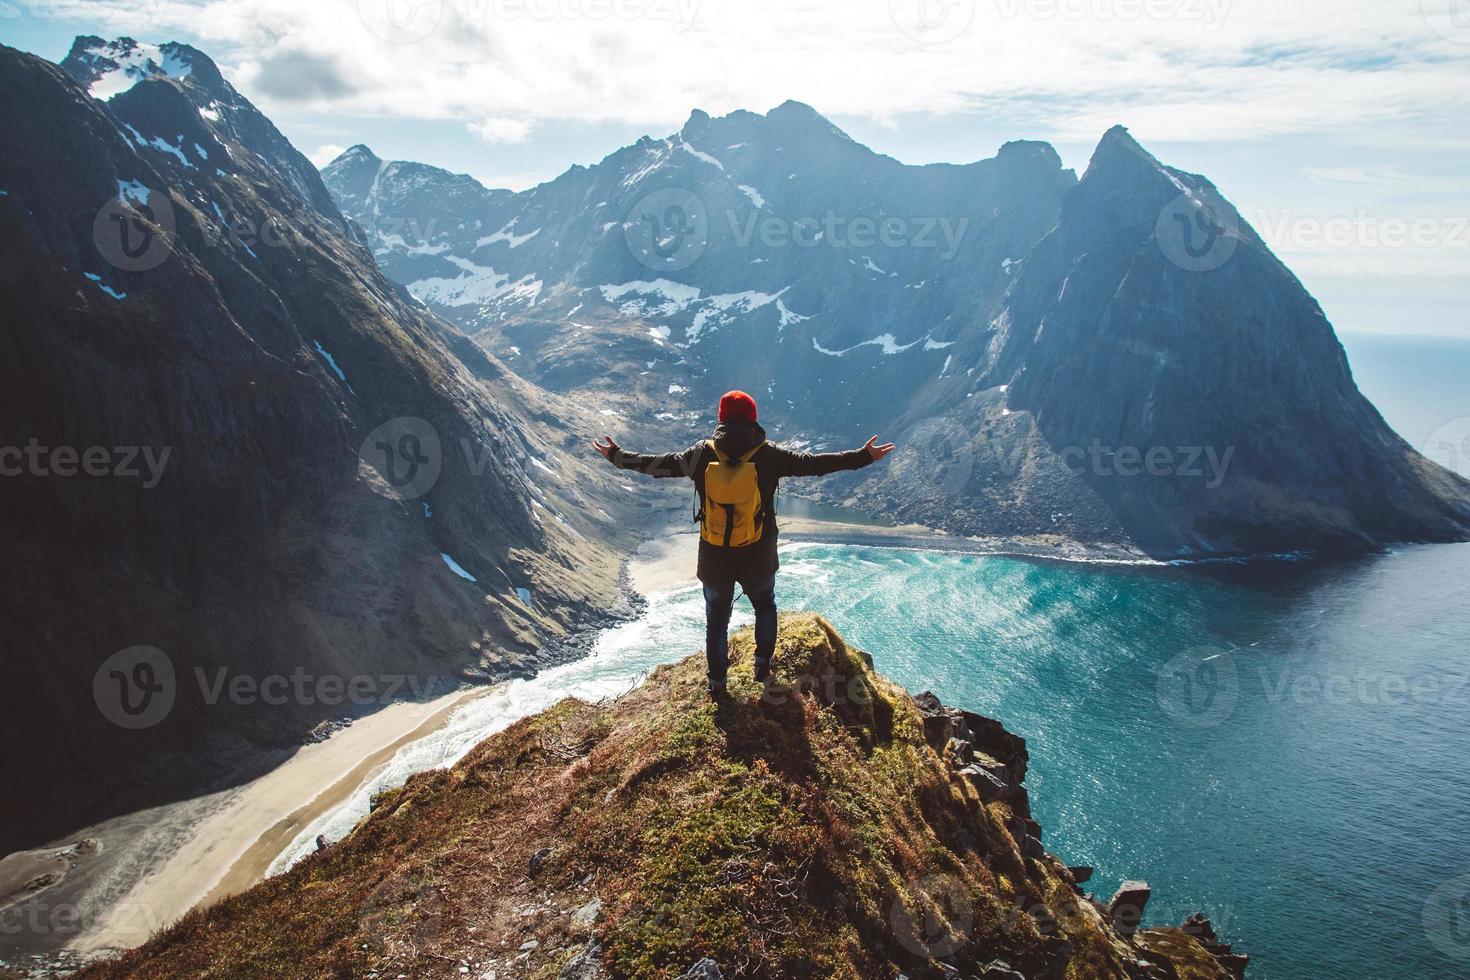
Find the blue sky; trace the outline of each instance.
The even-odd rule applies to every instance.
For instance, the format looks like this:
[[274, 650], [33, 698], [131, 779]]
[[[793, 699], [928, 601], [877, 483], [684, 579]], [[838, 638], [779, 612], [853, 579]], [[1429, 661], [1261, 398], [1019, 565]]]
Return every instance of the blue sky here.
[[1166, 163], [1210, 177], [1317, 296], [1339, 331], [1470, 335], [1470, 0], [568, 0], [0, 0], [0, 40], [58, 61], [78, 33], [190, 42], [212, 56], [230, 80], [319, 164], [352, 143], [366, 143], [384, 158], [420, 160], [518, 190], [577, 164], [589, 164], [644, 134], [660, 136], [679, 128], [691, 109], [765, 111], [790, 97], [810, 103], [861, 142], [907, 163], [981, 160], [1010, 138], [1048, 139], [1079, 173], [1107, 126], [1120, 122]]

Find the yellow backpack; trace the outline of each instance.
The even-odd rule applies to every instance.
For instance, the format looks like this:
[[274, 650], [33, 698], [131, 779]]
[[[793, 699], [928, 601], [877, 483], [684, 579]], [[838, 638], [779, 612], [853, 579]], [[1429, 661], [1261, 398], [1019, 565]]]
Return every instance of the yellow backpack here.
[[731, 457], [723, 453], [711, 439], [708, 444], [715, 457], [706, 466], [703, 478], [703, 496], [695, 519], [700, 523], [702, 539], [713, 545], [725, 547], [744, 547], [761, 540], [764, 528], [765, 505], [762, 500], [753, 458], [765, 443], [760, 444], [738, 457]]

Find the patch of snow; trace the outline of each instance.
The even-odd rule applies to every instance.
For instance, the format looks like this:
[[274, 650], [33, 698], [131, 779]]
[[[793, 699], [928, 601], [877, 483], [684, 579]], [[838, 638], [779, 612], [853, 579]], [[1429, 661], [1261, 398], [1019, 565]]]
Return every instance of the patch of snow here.
[[689, 389], [686, 388], [677, 384], [670, 384], [668, 387], [668, 394], [673, 395], [683, 394], [687, 393]]
[[942, 378], [947, 372], [952, 363], [953, 355], [947, 355], [946, 359], [939, 373]]
[[767, 202], [757, 189], [750, 186], [741, 184], [736, 187], [758, 208], [765, 208]]
[[431, 277], [415, 281], [407, 286], [412, 295], [423, 301], [453, 307], [489, 304], [493, 301], [520, 300], [533, 305], [544, 284], [530, 273], [514, 281], [490, 267], [477, 265], [460, 257], [449, 255], [448, 259], [465, 270], [465, 274], [455, 278]]
[[948, 341], [944, 342], [936, 341], [926, 337], [923, 348], [926, 351], [943, 349], [952, 346], [956, 341]]
[[885, 274], [885, 270], [882, 269], [874, 264], [869, 256], [865, 255], [863, 257], [863, 265], [867, 270], [881, 274]]
[[651, 156], [644, 165], [632, 173], [621, 182], [622, 187], [629, 188], [635, 185], [645, 177], [657, 170], [668, 158], [671, 152], [669, 140], [665, 140], [654, 144], [644, 151]]
[[511, 231], [516, 222], [514, 219], [500, 230], [491, 235], [479, 238], [476, 243], [476, 247], [483, 247], [499, 241], [508, 241], [508, 247], [514, 249], [539, 234], [540, 227], [522, 235], [516, 235]]
[[725, 167], [721, 161], [709, 154], [698, 150], [691, 146], [688, 142], [681, 139], [677, 147], [682, 150], [705, 162], [709, 163], [718, 168], [721, 172], [725, 172]]
[[338, 365], [332, 355], [323, 348], [319, 341], [315, 340], [313, 342], [316, 350], [324, 359], [341, 381], [345, 383], [347, 380], [344, 373]]
[[905, 345], [898, 345], [892, 334], [883, 334], [874, 338], [841, 350], [831, 350], [823, 347], [813, 338], [813, 347], [819, 352], [829, 356], [840, 357], [863, 346], [878, 346], [884, 355], [894, 355], [908, 350], [923, 342], [918, 340]]
[[89, 49], [86, 53], [112, 61], [115, 66], [102, 74], [87, 88], [90, 96], [104, 101], [130, 89], [139, 81], [151, 75], [162, 74], [178, 79], [186, 78], [193, 68], [173, 53], [165, 54], [158, 45], [136, 42], [129, 51], [122, 51], [114, 44], [107, 44]]
[[220, 115], [217, 102], [211, 102], [206, 106], [198, 109], [198, 111], [201, 116], [213, 122], [218, 122]]
[[96, 284], [106, 294], [119, 301], [125, 299], [127, 294], [118, 291], [108, 286], [102, 282], [101, 276], [93, 273], [82, 273], [86, 278]]
[[783, 327], [807, 320], [811, 319], [811, 315], [800, 315], [793, 312], [787, 308], [782, 300], [778, 298], [776, 301], [776, 307], [780, 317], [778, 326]]
[[749, 313], [778, 299], [784, 289], [774, 294], [764, 293], [748, 290], [738, 293], [714, 295], [697, 300], [705, 307], [698, 311], [686, 332], [686, 343], [694, 344], [714, 318], [717, 324], [724, 324], [736, 313]]
[[446, 553], [441, 553], [441, 558], [449, 569], [455, 574], [464, 579], [473, 583], [477, 582], [477, 579], [460, 565], [456, 560]]
[[143, 206], [147, 206], [149, 198], [149, 189], [139, 181], [135, 180], [128, 181], [118, 180], [119, 198], [126, 200], [130, 199]]
[[532, 595], [529, 589], [522, 587], [516, 587], [515, 592], [523, 604], [530, 605], [532, 601]]
[[533, 464], [546, 472], [556, 476], [558, 472], [541, 460], [541, 459], [532, 457], [532, 462]]

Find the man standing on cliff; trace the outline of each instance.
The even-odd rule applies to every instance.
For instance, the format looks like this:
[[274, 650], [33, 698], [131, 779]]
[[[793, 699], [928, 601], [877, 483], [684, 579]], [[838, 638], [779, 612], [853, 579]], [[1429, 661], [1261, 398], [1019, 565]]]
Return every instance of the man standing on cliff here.
[[728, 628], [737, 584], [745, 591], [756, 613], [754, 677], [761, 683], [768, 678], [778, 630], [774, 588], [778, 564], [775, 495], [780, 478], [816, 476], [858, 469], [883, 458], [895, 448], [893, 443], [878, 445], [876, 435], [861, 448], [843, 452], [818, 454], [796, 452], [766, 441], [766, 433], [757, 421], [757, 407], [753, 397], [739, 390], [726, 393], [718, 403], [718, 425], [712, 438], [680, 452], [659, 455], [625, 452], [607, 435], [593, 447], [617, 467], [661, 478], [686, 477], [694, 482], [696, 493], [695, 520], [700, 528], [697, 576], [704, 586], [709, 693], [718, 697], [725, 690], [728, 665]]

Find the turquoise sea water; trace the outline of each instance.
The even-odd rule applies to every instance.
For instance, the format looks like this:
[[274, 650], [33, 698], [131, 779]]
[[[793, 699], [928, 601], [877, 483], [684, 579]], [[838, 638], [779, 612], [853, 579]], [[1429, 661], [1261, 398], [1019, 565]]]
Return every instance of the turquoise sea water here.
[[[778, 590], [785, 609], [819, 608], [887, 674], [914, 691], [933, 689], [949, 702], [998, 717], [1028, 739], [1033, 761], [1029, 784], [1047, 846], [1072, 863], [1096, 866], [1092, 888], [1104, 896], [1124, 878], [1146, 878], [1156, 887], [1150, 919], [1174, 923], [1201, 909], [1255, 958], [1250, 976], [1267, 978], [1470, 977], [1470, 772], [1470, 545], [1414, 548], [1334, 567], [1219, 572], [1138, 570], [823, 545], [800, 548], [787, 559]], [[685, 613], [698, 619], [692, 594]]]

